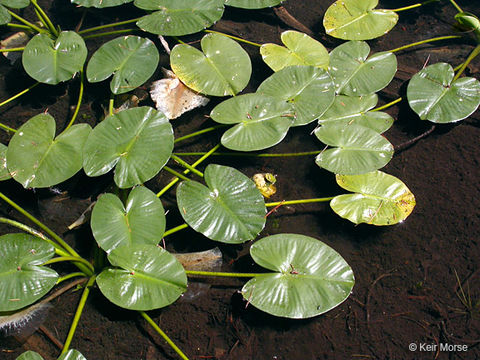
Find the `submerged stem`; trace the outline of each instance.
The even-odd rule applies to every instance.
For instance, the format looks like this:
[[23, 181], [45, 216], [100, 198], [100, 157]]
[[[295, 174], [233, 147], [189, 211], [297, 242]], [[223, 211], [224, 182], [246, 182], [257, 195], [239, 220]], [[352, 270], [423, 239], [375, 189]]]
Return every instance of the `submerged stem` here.
[[191, 270], [187, 270], [185, 271], [187, 275], [208, 276], [229, 277], [247, 277], [249, 278], [263, 276], [270, 274], [268, 273], [240, 273], [220, 272], [198, 271]]
[[44, 23], [51, 33], [53, 35], [57, 37], [59, 34], [57, 30], [46, 13], [45, 13], [43, 9], [38, 5], [37, 0], [31, 0], [31, 2], [35, 8], [36, 11], [40, 21]]
[[20, 47], [16, 48], [12, 48], [0, 49], [0, 52], [9, 52], [22, 51], [26, 48], [24, 47]]
[[[287, 157], [308, 156], [320, 154], [321, 150], [316, 150], [314, 151], [294, 153], [280, 153], [274, 154], [276, 153], [268, 154], [270, 153], [260, 154], [240, 153], [218, 152], [212, 153], [211, 156], [220, 156], [243, 157], [269, 157], [267, 158], [274, 157]], [[188, 156], [201, 156], [207, 154], [204, 152], [177, 152], [173, 155]]]
[[1, 123], [0, 124], [0, 128], [6, 131], [12, 132], [16, 132], [16, 130], [8, 126]]
[[8, 10], [8, 13], [17, 20], [21, 22], [27, 26], [29, 28], [38, 32], [39, 33], [41, 33], [45, 31], [34, 24], [23, 18], [10, 10]]
[[176, 143], [193, 137], [206, 133], [213, 131], [220, 128], [226, 127], [228, 125], [218, 125], [198, 131], [184, 136], [179, 138], [175, 139], [174, 143]]
[[171, 158], [177, 162], [182, 166], [189, 170], [195, 174], [201, 177], [204, 177], [204, 174], [198, 170], [193, 167], [189, 164], [176, 155], [172, 154]]
[[294, 200], [284, 201], [265, 203], [266, 208], [267, 207], [271, 207], [287, 205], [302, 204], [308, 203], [325, 202], [332, 200], [335, 197], [327, 197], [323, 198], [318, 198], [306, 199]]
[[185, 223], [178, 226], [168, 230], [163, 234], [163, 238], [164, 237], [168, 236], [183, 229], [188, 228], [188, 224]]
[[70, 121], [65, 130], [65, 131], [69, 129], [74, 123], [79, 112], [81, 104], [82, 104], [84, 88], [84, 73], [83, 69], [81, 70], [80, 71], [80, 81], [79, 94], [75, 110], [73, 115]]
[[132, 28], [130, 29], [125, 29], [108, 32], [99, 33], [97, 34], [89, 35], [82, 37], [85, 39], [89, 39], [101, 37], [106, 36], [119, 34], [126, 33], [130, 33], [133, 31], [138, 31], [139, 29]]
[[59, 277], [56, 283], [57, 285], [64, 281], [68, 280], [75, 277], [85, 277], [85, 274], [82, 272], [75, 272], [68, 274], [62, 277]]
[[0, 107], [3, 106], [19, 97], [24, 94], [26, 93], [41, 83], [37, 82], [26, 89], [20, 92], [6, 100], [0, 103]]
[[395, 9], [390, 9], [390, 11], [396, 12], [400, 12], [406, 10], [408, 10], [422, 6], [433, 2], [440, 1], [438, 0], [428, 0], [422, 3], [413, 4], [409, 6], [404, 7]]
[[177, 177], [177, 179], [179, 178], [185, 181], [189, 181], [191, 180], [182, 174], [178, 172], [167, 166], [164, 166], [163, 169], [167, 171], [173, 175]]
[[229, 35], [224, 33], [211, 30], [204, 30], [204, 32], [209, 33], [213, 33], [221, 35], [238, 41], [241, 42], [258, 47], [261, 47], [262, 45], [257, 43], [246, 40], [235, 36]]
[[396, 52], [410, 48], [416, 46], [432, 42], [445, 40], [452, 39], [457, 39], [462, 37], [459, 35], [451, 35], [447, 36], [443, 36], [424, 40], [405, 45], [388, 51], [392, 53]]
[[55, 263], [62, 262], [66, 261], [83, 263], [85, 265], [90, 269], [92, 273], [94, 273], [94, 269], [92, 264], [85, 259], [80, 257], [74, 256], [58, 256], [60, 257], [55, 257], [45, 262], [44, 265], [47, 265]]
[[94, 27], [79, 31], [78, 34], [80, 35], [99, 30], [102, 30], [111, 27], [119, 26], [132, 23], [137, 21], [142, 18], [141, 17], [133, 19], [104, 25]]
[[390, 107], [402, 101], [402, 99], [404, 98], [400, 97], [399, 98], [381, 106], [369, 111], [380, 111]]
[[469, 55], [463, 64], [462, 63], [458, 70], [458, 71], [453, 79], [453, 81], [457, 80], [462, 74], [471, 61], [480, 54], [480, 45], [477, 45]]
[[458, 12], [463, 13], [463, 11], [460, 7], [454, 0], [450, 0], [450, 1], [455, 8], [456, 8]]

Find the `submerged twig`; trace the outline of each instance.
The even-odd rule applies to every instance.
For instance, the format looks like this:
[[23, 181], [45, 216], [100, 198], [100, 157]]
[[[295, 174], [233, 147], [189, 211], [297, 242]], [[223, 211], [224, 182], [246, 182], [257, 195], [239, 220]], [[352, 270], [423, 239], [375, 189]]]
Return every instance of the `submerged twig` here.
[[313, 36], [314, 32], [309, 28], [303, 24], [294, 17], [282, 6], [278, 6], [273, 8], [274, 11], [278, 18], [287, 25], [291, 27], [308, 35]]
[[432, 125], [430, 129], [416, 137], [405, 142], [394, 147], [396, 153], [404, 150], [415, 144], [418, 141], [426, 137], [434, 131], [436, 127], [435, 125]]

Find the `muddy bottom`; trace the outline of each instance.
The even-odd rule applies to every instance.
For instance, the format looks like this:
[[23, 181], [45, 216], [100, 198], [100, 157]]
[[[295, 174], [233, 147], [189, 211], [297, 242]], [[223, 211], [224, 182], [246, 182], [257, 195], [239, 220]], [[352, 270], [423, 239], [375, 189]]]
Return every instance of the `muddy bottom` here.
[[[338, 251], [353, 268], [356, 282], [352, 295], [342, 304], [324, 315], [305, 320], [292, 320], [273, 317], [246, 304], [238, 292], [244, 282], [236, 279], [203, 281], [193, 280], [188, 293], [172, 305], [150, 314], [157, 323], [191, 359], [275, 359], [279, 360], [318, 359], [480, 359], [480, 243], [480, 177], [479, 164], [480, 114], [478, 110], [469, 118], [454, 125], [438, 125], [430, 135], [396, 154], [390, 163], [382, 170], [401, 179], [415, 195], [417, 204], [411, 216], [401, 224], [388, 227], [356, 226], [334, 214], [327, 203], [283, 207], [271, 215], [260, 237], [280, 233], [299, 233], [319, 239]], [[176, 355], [137, 313], [121, 309], [109, 303], [95, 287], [88, 300], [71, 347], [79, 350], [88, 360], [177, 359]], [[81, 174], [51, 190], [26, 190], [12, 180], [0, 183], [0, 190], [22, 205], [87, 256], [94, 242], [88, 224], [71, 231], [67, 229], [99, 194], [109, 190], [113, 177], [89, 178]], [[332, 196], [344, 192], [336, 185], [334, 176], [315, 165], [313, 157], [280, 158], [214, 157], [211, 162], [233, 166], [250, 176], [258, 172], [271, 172], [278, 175], [277, 192], [270, 201]], [[37, 351], [47, 360], [56, 358], [60, 352], [54, 340], [64, 341], [82, 291], [71, 291], [55, 300], [40, 329], [27, 339], [0, 338], [0, 359], [13, 360], [26, 349]], [[452, 23], [455, 9], [446, 1], [400, 13], [400, 22], [387, 36], [368, 42], [374, 51], [388, 50], [412, 42], [453, 33]], [[33, 116], [48, 109], [61, 130], [68, 121], [77, 96], [78, 81], [55, 87], [41, 85], [14, 103], [0, 109], [2, 123], [16, 128]], [[407, 79], [425, 65], [443, 61], [457, 67], [475, 46], [472, 35], [454, 42], [441, 42], [398, 53], [399, 73], [390, 86], [380, 93], [380, 102], [385, 103], [405, 94]], [[223, 18], [214, 28], [258, 43], [279, 42], [281, 32], [290, 28], [270, 10], [252, 11], [228, 9]], [[288, 1], [283, 6], [299, 21], [314, 32], [314, 36], [330, 49], [342, 42], [325, 36], [322, 25], [323, 14], [332, 1]], [[430, 129], [432, 124], [418, 119], [405, 102], [387, 110], [397, 121], [385, 135], [394, 145], [399, 145]], [[321, 144], [310, 133], [316, 125], [292, 129], [284, 141], [266, 152], [281, 153], [320, 150]], [[0, 62], [0, 99], [6, 99], [33, 83], [18, 64], [12, 66], [2, 58]], [[86, 97], [81, 109], [82, 121], [95, 125], [108, 99], [108, 84], [87, 85]], [[204, 250], [218, 246], [188, 229], [165, 238], [167, 249], [178, 252]], [[220, 245], [223, 255], [223, 271], [251, 271], [254, 262], [248, 255], [249, 244], [234, 246]], [[220, 100], [214, 98], [206, 108], [184, 115], [173, 123], [177, 137], [214, 124], [205, 117]], [[74, 29], [83, 12], [64, 1], [40, 2], [65, 29]], [[88, 11], [84, 27], [135, 17], [137, 12], [127, 5], [126, 10]], [[246, 92], [252, 92], [271, 72], [263, 63], [256, 47], [244, 46], [252, 58], [254, 73]], [[204, 137], [182, 142], [175, 151], [206, 151], [219, 142], [220, 132]], [[170, 212], [167, 216], [167, 229], [183, 223], [175, 206], [175, 193], [171, 190], [161, 200]], [[145, 185], [158, 192], [172, 177], [163, 172]], [[23, 217], [4, 203], [0, 203], [0, 215], [25, 222]], [[467, 69], [467, 75], [480, 78], [480, 62], [477, 58]], [[479, 15], [480, 7], [472, 2], [460, 6]], [[398, 8], [398, 1], [380, 1], [380, 8]], [[90, 54], [101, 44], [98, 40], [88, 40]], [[0, 235], [15, 230], [0, 225]], [[168, 66], [168, 57], [163, 53], [160, 65]], [[9, 137], [3, 131], [0, 141], [7, 145]], [[33, 20], [35, 15], [25, 12], [24, 16]], [[196, 35], [187, 39], [194, 41], [201, 37]], [[152, 81], [161, 76], [158, 70]], [[191, 163], [197, 159], [185, 157]]]

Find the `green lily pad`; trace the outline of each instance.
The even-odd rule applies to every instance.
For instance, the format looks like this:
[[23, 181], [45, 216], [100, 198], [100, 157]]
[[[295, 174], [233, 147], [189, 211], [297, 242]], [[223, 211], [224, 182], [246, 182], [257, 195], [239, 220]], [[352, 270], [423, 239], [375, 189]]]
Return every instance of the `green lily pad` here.
[[16, 360], [44, 360], [42, 356], [37, 353], [33, 351], [26, 351], [16, 358]]
[[375, 9], [378, 4], [378, 0], [338, 0], [327, 9], [324, 16], [323, 23], [326, 33], [331, 36], [346, 40], [367, 40], [376, 38], [382, 36], [390, 31], [396, 24], [398, 20], [398, 15], [391, 10]]
[[358, 125], [352, 124], [348, 125], [340, 124], [328, 124], [320, 127], [315, 130], [315, 136], [326, 145], [335, 146], [334, 148], [323, 151], [316, 157], [316, 164], [321, 167], [336, 174], [341, 174], [350, 175], [367, 173], [385, 166], [392, 158], [394, 151], [393, 145], [381, 135], [371, 129]]
[[133, 189], [129, 195], [125, 207], [118, 197], [112, 194], [105, 194], [99, 197], [93, 209], [91, 219], [91, 226], [94, 237], [101, 248], [108, 252], [119, 246], [131, 244], [148, 244], [155, 245], [159, 243], [165, 230], [165, 225], [166, 221], [164, 213], [164, 209], [161, 202], [152, 191], [144, 187], [140, 186]]
[[183, 267], [174, 256], [157, 245], [135, 244], [114, 248], [108, 256], [109, 262], [117, 268], [108, 268], [102, 271], [96, 280], [100, 290], [110, 301], [119, 306], [127, 309], [144, 311], [156, 309], [169, 305], [175, 301], [180, 295], [186, 291], [187, 283], [187, 278]]
[[371, 94], [360, 97], [354, 97], [342, 95], [336, 95], [333, 103], [323, 115], [318, 118], [318, 123], [321, 125], [332, 124], [342, 124], [344, 125], [355, 124], [370, 128], [378, 133], [382, 133], [388, 130], [393, 125], [394, 119], [387, 113], [379, 111], [368, 111], [376, 106], [379, 97], [375, 94]]
[[4, 25], [10, 22], [11, 20], [11, 16], [9, 12], [8, 13], [8, 9], [1, 5], [0, 6], [0, 25]]
[[30, 0], [0, 0], [0, 5], [2, 5], [6, 7], [18, 9], [27, 7], [30, 3]]
[[258, 87], [257, 92], [287, 101], [293, 106], [294, 120], [292, 126], [296, 126], [305, 125], [313, 121], [323, 114], [330, 106], [334, 100], [335, 94], [332, 78], [325, 70], [309, 66], [290, 66], [275, 73], [268, 78]]
[[156, 70], [159, 60], [159, 53], [154, 43], [148, 39], [136, 36], [129, 35], [117, 38], [107, 42], [100, 47], [92, 56], [87, 66], [86, 76], [89, 82], [99, 82], [104, 80], [113, 75], [110, 85], [112, 93], [116, 94], [120, 94], [128, 92], [138, 87], [148, 80]]
[[454, 71], [450, 65], [446, 63], [438, 63], [426, 67], [412, 77], [407, 88], [407, 96], [410, 107], [417, 113], [422, 120], [428, 120], [437, 123], [446, 123], [455, 122], [466, 118], [474, 112], [478, 107], [480, 103], [480, 83], [477, 79], [469, 77], [463, 77], [453, 81], [454, 75]]
[[140, 28], [145, 31], [155, 34], [170, 36], [179, 36], [198, 32], [212, 25], [222, 17], [224, 10], [223, 0], [199, 0], [195, 1], [187, 0], [135, 0], [135, 6], [145, 10], [153, 10], [154, 12], [141, 18], [136, 24]]
[[0, 181], [6, 180], [11, 178], [10, 172], [8, 170], [6, 162], [6, 158], [7, 146], [4, 145], [0, 143]]
[[214, 121], [224, 124], [237, 124], [225, 132], [221, 139], [222, 145], [230, 149], [240, 151], [253, 151], [267, 148], [278, 144], [286, 135], [291, 125], [293, 124], [294, 114], [292, 106], [283, 100], [258, 93], [242, 95], [226, 100], [216, 106], [209, 115]]
[[250, 249], [251, 256], [258, 265], [276, 272], [255, 277], [246, 283], [242, 289], [242, 295], [251, 304], [263, 311], [276, 316], [301, 319], [316, 316], [326, 312], [337, 306], [347, 299], [351, 292], [355, 281], [352, 269], [342, 257], [333, 249], [316, 239], [298, 234], [278, 234], [261, 239], [254, 243]]
[[274, 71], [278, 71], [288, 66], [297, 65], [305, 65], [314, 66], [327, 69], [329, 62], [329, 55], [327, 49], [319, 42], [304, 33], [289, 30], [281, 33], [281, 40], [285, 47], [275, 44], [269, 43], [261, 45], [260, 52], [265, 63]]
[[103, 8], [112, 7], [120, 5], [134, 1], [132, 0], [70, 0], [74, 3], [80, 5], [84, 7], [88, 7]]
[[87, 360], [79, 351], [74, 349], [70, 349], [69, 351], [59, 357], [58, 360]]
[[347, 219], [356, 224], [363, 223], [378, 225], [392, 225], [403, 221], [409, 216], [416, 204], [414, 196], [404, 183], [395, 177], [380, 171], [376, 171], [366, 174], [349, 176], [345, 175], [336, 175], [336, 179], [339, 186], [349, 191], [355, 192], [355, 194], [347, 194], [336, 196], [330, 203], [331, 209], [340, 216]]
[[277, 5], [284, 1], [285, 0], [226, 0], [224, 1], [225, 5], [239, 8], [250, 9], [260, 9]]
[[115, 167], [114, 182], [121, 188], [127, 188], [141, 184], [155, 176], [168, 161], [173, 149], [173, 129], [164, 114], [149, 107], [139, 107], [125, 110], [108, 117], [95, 127], [85, 144], [83, 151], [84, 155], [83, 168], [88, 176], [98, 176], [108, 172]]
[[196, 91], [207, 95], [218, 96], [223, 96], [234, 95], [244, 89], [248, 83], [252, 72], [251, 63], [249, 56], [237, 42], [224, 36], [217, 34], [208, 34], [203, 37], [201, 41], [201, 51], [189, 45], [183, 44], [177, 45], [172, 49], [170, 57], [171, 67], [174, 72], [183, 83], [190, 88]]
[[335, 83], [335, 89], [338, 94], [353, 96], [361, 96], [377, 92], [387, 86], [393, 78], [397, 70], [397, 63], [396, 56], [390, 52], [381, 52], [372, 54], [369, 58], [370, 48], [366, 42], [360, 41], [349, 41], [335, 48], [330, 54], [330, 66], [329, 70]]
[[74, 125], [55, 138], [55, 120], [49, 114], [39, 114], [29, 120], [19, 128], [10, 141], [6, 154], [8, 170], [12, 177], [26, 188], [40, 188], [52, 186], [69, 179], [82, 168], [82, 149], [91, 129], [88, 124], [80, 124]]
[[252, 180], [235, 169], [229, 167], [211, 164], [205, 170], [205, 181], [208, 187], [194, 181], [184, 181], [177, 188], [177, 204], [181, 214], [187, 224], [210, 239], [226, 243], [242, 243], [254, 239], [265, 226], [265, 216], [266, 210], [263, 197], [258, 190]]
[[83, 68], [87, 55], [87, 49], [84, 41], [82, 37], [73, 31], [62, 31], [55, 41], [45, 34], [37, 34], [26, 45], [22, 55], [22, 62], [25, 70], [31, 77], [40, 82], [54, 85], [70, 79]]
[[51, 288], [55, 285], [59, 275], [52, 269], [40, 265], [53, 257], [55, 253], [53, 246], [44, 241], [32, 235], [20, 233], [0, 235], [0, 253], [2, 257], [0, 264], [0, 282], [2, 285], [0, 288], [0, 311], [11, 311], [20, 309], [35, 302], [49, 292]]

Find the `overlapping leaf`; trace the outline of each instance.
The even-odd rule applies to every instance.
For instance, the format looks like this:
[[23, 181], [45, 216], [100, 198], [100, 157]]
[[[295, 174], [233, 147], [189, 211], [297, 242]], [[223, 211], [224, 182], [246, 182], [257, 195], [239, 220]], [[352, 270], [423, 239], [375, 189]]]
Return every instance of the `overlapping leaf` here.
[[55, 120], [49, 114], [39, 114], [29, 120], [16, 131], [9, 144], [6, 157], [8, 170], [14, 179], [19, 182], [26, 188], [39, 188], [53, 186], [70, 178], [82, 168], [82, 149], [91, 130], [90, 126], [86, 124], [80, 124], [74, 125], [55, 138]]
[[258, 190], [252, 180], [235, 169], [229, 167], [211, 164], [205, 169], [205, 181], [208, 187], [194, 181], [184, 181], [177, 187], [177, 203], [181, 214], [188, 225], [198, 232], [213, 240], [228, 243], [241, 243], [254, 239], [263, 228], [265, 224], [265, 216], [266, 210], [263, 197]]
[[274, 71], [278, 71], [288, 66], [297, 65], [309, 65], [327, 69], [329, 62], [329, 55], [327, 49], [319, 42], [304, 33], [289, 30], [282, 33], [281, 38], [282, 42], [286, 47], [271, 43], [263, 44], [259, 50], [265, 63]]
[[128, 92], [138, 87], [148, 80], [156, 70], [159, 60], [159, 53], [154, 43], [148, 39], [136, 36], [128, 35], [107, 42], [100, 47], [92, 56], [88, 64], [86, 74], [89, 82], [99, 82], [104, 80], [113, 75], [110, 85], [111, 91], [115, 94], [120, 94]]
[[33, 351], [26, 351], [16, 358], [16, 360], [44, 360], [42, 356], [37, 353]]
[[2, 261], [0, 261], [0, 282], [2, 285], [0, 288], [0, 311], [11, 311], [19, 309], [31, 304], [45, 295], [55, 285], [59, 275], [52, 269], [41, 265], [46, 261], [53, 257], [55, 253], [53, 246], [38, 238], [28, 234], [17, 233], [0, 236], [0, 253], [2, 257]]
[[336, 176], [337, 183], [343, 188], [356, 193], [336, 196], [330, 203], [331, 208], [340, 216], [347, 219], [356, 224], [363, 223], [378, 225], [392, 225], [401, 222], [409, 216], [416, 204], [414, 196], [404, 183], [395, 177], [380, 171], [375, 171], [367, 174], [349, 176], [341, 175]]
[[139, 107], [122, 111], [107, 118], [95, 127], [85, 144], [83, 167], [88, 176], [98, 176], [106, 173], [115, 167], [114, 181], [121, 188], [128, 188], [142, 183], [150, 179], [157, 174], [170, 158], [173, 148], [173, 129], [164, 114], [149, 107]]
[[225, 0], [225, 5], [226, 5], [239, 8], [250, 9], [259, 9], [263, 8], [270, 7], [277, 5], [284, 1], [285, 0]]
[[11, 176], [7, 167], [6, 160], [6, 158], [7, 146], [4, 145], [0, 143], [0, 181], [6, 180], [11, 178]]
[[437, 123], [447, 123], [459, 121], [471, 115], [478, 107], [480, 103], [480, 83], [477, 79], [469, 77], [464, 77], [454, 80], [454, 71], [450, 65], [446, 63], [438, 63], [426, 67], [412, 77], [407, 88], [407, 97], [411, 108], [419, 115], [422, 120], [428, 120]]
[[0, 0], [0, 25], [8, 24], [7, 23], [11, 21], [11, 16], [6, 7], [11, 8], [23, 8], [29, 5], [30, 1], [31, 0]]
[[86, 7], [104, 8], [117, 6], [120, 5], [134, 1], [132, 0], [71, 0], [73, 3]]
[[349, 40], [367, 40], [377, 38], [389, 32], [396, 24], [398, 20], [398, 15], [391, 10], [375, 9], [378, 4], [378, 0], [338, 0], [327, 9], [324, 17], [323, 24], [327, 34], [340, 39]]
[[221, 139], [222, 145], [230, 149], [240, 151], [253, 151], [267, 148], [277, 144], [285, 137], [290, 127], [293, 123], [294, 115], [292, 106], [283, 100], [258, 93], [241, 95], [224, 101], [213, 109], [210, 115], [213, 120], [219, 123], [226, 124], [237, 124], [224, 133]]
[[181, 81], [190, 88], [196, 91], [207, 95], [218, 96], [222, 96], [235, 95], [246, 87], [250, 78], [252, 70], [249, 56], [237, 42], [219, 34], [208, 34], [203, 37], [201, 41], [201, 51], [189, 45], [183, 44], [177, 45], [172, 49], [170, 59], [172, 69]]
[[275, 272], [255, 277], [245, 284], [242, 290], [242, 295], [251, 304], [263, 311], [276, 316], [291, 318], [307, 318], [319, 315], [328, 311], [342, 303], [350, 294], [354, 285], [354, 276], [351, 268], [343, 258], [334, 250], [325, 244], [313, 238], [296, 234], [279, 234], [264, 238], [253, 244], [250, 250], [251, 256], [257, 264]]
[[273, 74], [262, 83], [257, 90], [257, 92], [287, 101], [293, 106], [294, 118], [293, 126], [305, 125], [315, 120], [325, 112], [333, 102], [335, 95], [332, 78], [325, 70], [310, 66], [289, 66]]
[[151, 33], [170, 36], [179, 36], [198, 32], [212, 25], [222, 17], [224, 9], [223, 0], [199, 0], [195, 1], [187, 0], [135, 0], [135, 6], [142, 9], [154, 11], [154, 12], [141, 18], [136, 25], [143, 30]]

